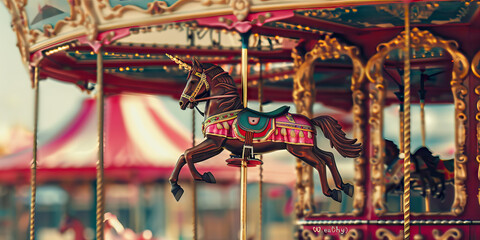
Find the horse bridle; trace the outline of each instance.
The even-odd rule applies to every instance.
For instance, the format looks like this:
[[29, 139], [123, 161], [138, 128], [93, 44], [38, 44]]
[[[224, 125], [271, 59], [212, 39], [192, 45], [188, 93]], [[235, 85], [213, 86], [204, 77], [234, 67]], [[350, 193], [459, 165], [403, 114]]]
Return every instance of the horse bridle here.
[[[228, 95], [212, 96], [198, 99], [195, 99], [202, 86], [203, 86], [204, 84], [207, 91], [211, 88], [210, 87], [206, 79], [206, 71], [210, 70], [211, 69], [206, 69], [208, 70], [204, 70], [201, 74], [199, 72], [195, 72], [196, 77], [197, 76], [201, 78], [198, 84], [191, 95], [188, 95], [184, 93], [182, 93], [181, 97], [188, 99], [188, 101], [192, 103], [204, 101], [212, 99], [226, 98], [229, 97], [233, 97], [237, 96], [232, 94]], [[212, 80], [219, 76], [228, 73], [226, 72], [222, 72], [213, 77]]]
[[207, 92], [209, 89], [209, 85], [206, 79], [206, 75], [204, 70], [201, 74], [197, 72], [195, 72], [195, 75], [201, 78], [198, 84], [191, 95], [188, 95], [184, 93], [182, 93], [181, 97], [188, 99], [188, 101], [192, 103], [197, 101], [196, 100], [195, 98], [203, 85], [205, 85]]

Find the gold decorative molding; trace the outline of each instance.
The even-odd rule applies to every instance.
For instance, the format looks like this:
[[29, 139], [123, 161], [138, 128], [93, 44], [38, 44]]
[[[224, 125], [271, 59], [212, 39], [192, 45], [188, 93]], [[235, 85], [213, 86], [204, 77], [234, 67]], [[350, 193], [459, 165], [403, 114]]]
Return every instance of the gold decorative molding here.
[[327, 234], [326, 234], [322, 231], [318, 231], [318, 235], [317, 235], [312, 231], [307, 229], [303, 229], [301, 233], [302, 239], [307, 240], [323, 240], [332, 239], [332, 237]]
[[94, 41], [96, 38], [98, 34], [99, 21], [95, 10], [95, 5], [94, 7], [93, 1], [85, 0], [81, 0], [83, 9], [85, 9], [84, 16], [85, 14], [85, 20], [84, 24], [88, 38], [90, 41]]
[[111, 20], [115, 18], [120, 18], [124, 15], [131, 12], [136, 13], [140, 13], [150, 15], [158, 15], [173, 12], [181, 6], [185, 4], [194, 2], [199, 3], [203, 6], [210, 6], [214, 4], [221, 5], [229, 5], [234, 16], [235, 15], [238, 21], [244, 21], [248, 14], [249, 14], [251, 5], [252, 5], [251, 0], [179, 0], [174, 3], [170, 6], [164, 1], [156, 1], [148, 3], [146, 9], [137, 6], [131, 5], [121, 5], [111, 6], [108, 0], [98, 0], [98, 6], [101, 15], [104, 20]]
[[[468, 73], [468, 60], [458, 49], [458, 45], [455, 41], [443, 39], [435, 36], [427, 31], [421, 31], [417, 28], [411, 29], [411, 47], [415, 49], [424, 48], [427, 50], [436, 47], [442, 48], [448, 52], [453, 59], [452, 79], [450, 83], [454, 100], [455, 110], [455, 144], [456, 148], [455, 157], [455, 180], [454, 184], [455, 192], [455, 198], [452, 207], [452, 211], [445, 214], [452, 215], [458, 215], [462, 213], [466, 204], [467, 195], [465, 187], [466, 173], [467, 175], [466, 166], [467, 157], [465, 153], [466, 141], [467, 123], [466, 104], [467, 88], [463, 85], [463, 81]], [[366, 74], [369, 80], [374, 84], [374, 88], [370, 91], [371, 109], [369, 122], [371, 126], [371, 142], [373, 150], [373, 155], [370, 159], [373, 196], [373, 204], [375, 208], [375, 213], [379, 216], [386, 214], [385, 200], [384, 195], [385, 191], [384, 180], [384, 159], [383, 122], [383, 112], [386, 90], [386, 84], [382, 72], [385, 59], [389, 52], [395, 49], [403, 49], [405, 42], [405, 32], [403, 32], [392, 40], [387, 43], [380, 44], [377, 48], [377, 52], [368, 62], [366, 68]], [[435, 215], [440, 215], [443, 213], [431, 213]]]
[[360, 230], [356, 229], [352, 229], [348, 231], [348, 233], [339, 236], [340, 240], [354, 240], [363, 239], [363, 232]]
[[[315, 84], [313, 79], [314, 63], [316, 59], [338, 59], [341, 55], [346, 55], [351, 58], [353, 65], [353, 70], [351, 82], [351, 86], [353, 102], [353, 107], [352, 111], [354, 120], [353, 125], [354, 138], [360, 143], [364, 144], [365, 138], [364, 130], [365, 128], [365, 103], [364, 84], [365, 74], [364, 65], [359, 56], [359, 51], [357, 47], [346, 45], [338, 41], [338, 39], [326, 36], [324, 40], [319, 40], [315, 45], [312, 50], [302, 56], [295, 47], [292, 54], [296, 73], [294, 79], [293, 100], [296, 106], [298, 113], [311, 117], [313, 106], [315, 99]], [[360, 215], [363, 211], [365, 203], [365, 167], [366, 159], [364, 153], [354, 161], [355, 166], [353, 206], [353, 213], [348, 213], [330, 214], [314, 213], [312, 208], [313, 204], [313, 183], [311, 169], [307, 172], [300, 170], [312, 167], [308, 166], [302, 167], [297, 161], [297, 191], [299, 198], [296, 206], [297, 216], [346, 215]]]
[[[313, 79], [313, 68], [309, 65], [302, 65], [303, 57], [299, 55], [294, 47], [292, 55], [296, 72], [293, 84], [293, 99], [298, 113], [312, 118], [313, 104], [315, 100], [315, 87]], [[314, 213], [313, 194], [314, 188], [312, 176], [313, 176], [313, 169], [311, 166], [304, 164], [301, 160], [297, 159], [296, 162], [296, 173], [297, 177], [296, 182], [296, 187], [298, 198], [295, 206], [295, 210], [297, 217], [310, 216]]]
[[233, 13], [236, 17], [238, 21], [243, 21], [249, 13], [251, 4], [250, 1], [251, 0], [229, 0], [230, 2], [230, 6], [232, 7], [233, 11]]
[[443, 234], [437, 229], [435, 229], [432, 231], [434, 239], [437, 240], [444, 240], [453, 239], [455, 240], [462, 239], [463, 234], [461, 230], [457, 228], [451, 228], [448, 230]]
[[28, 22], [25, 11], [26, 0], [22, 1], [4, 0], [3, 1], [10, 14], [12, 19], [11, 22], [12, 29], [15, 33], [17, 38], [17, 46], [19, 49], [23, 63], [28, 65], [29, 59], [29, 41], [27, 40], [28, 26]]
[[[101, 17], [105, 20], [111, 20], [115, 18], [121, 18], [125, 14], [130, 12], [141, 13], [145, 14], [152, 15], [162, 14], [166, 12], [171, 12], [180, 6], [188, 2], [193, 2], [188, 0], [179, 0], [170, 6], [169, 7], [165, 1], [156, 1], [148, 3], [146, 9], [133, 5], [118, 5], [111, 7], [109, 0], [98, 0], [98, 9], [99, 7]], [[224, 0], [220, 2], [225, 3]]]
[[476, 53], [472, 60], [471, 67], [471, 69], [475, 76], [480, 79], [480, 74], [478, 69], [476, 68], [479, 67], [480, 63], [480, 51]]
[[413, 239], [416, 240], [425, 240], [425, 238], [422, 234], [418, 233], [419, 234], [415, 234]]
[[403, 238], [403, 230], [400, 230], [399, 234], [397, 235], [396, 235], [389, 230], [385, 228], [381, 228], [377, 230], [375, 234], [377, 238], [377, 239], [382, 240], [386, 239], [389, 240], [402, 240]]
[[[478, 162], [479, 166], [477, 172], [478, 172], [477, 176], [480, 181], [480, 85], [478, 83], [475, 89], [475, 94], [479, 97], [477, 98], [476, 111], [476, 117], [477, 125], [476, 123], [477, 135], [477, 152], [476, 161]], [[479, 66], [480, 62], [480, 51], [475, 54], [471, 64], [471, 69], [475, 76], [479, 79], [480, 79], [480, 74], [478, 71], [477, 67]], [[479, 185], [478, 190], [477, 197], [479, 205], [480, 205], [480, 187]]]

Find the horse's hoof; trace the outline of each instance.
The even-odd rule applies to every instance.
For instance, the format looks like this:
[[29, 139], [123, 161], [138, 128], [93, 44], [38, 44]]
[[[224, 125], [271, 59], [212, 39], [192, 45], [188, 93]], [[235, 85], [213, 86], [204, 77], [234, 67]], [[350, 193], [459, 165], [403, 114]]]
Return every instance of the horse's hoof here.
[[350, 197], [353, 197], [354, 191], [354, 186], [348, 183], [344, 184], [343, 183], [342, 188], [343, 192]]
[[342, 202], [342, 196], [341, 191], [334, 189], [332, 191], [331, 189], [330, 195], [332, 199], [338, 202]]
[[173, 195], [177, 202], [179, 201], [182, 196], [184, 192], [184, 191], [179, 185], [175, 183], [176, 184], [172, 184], [172, 186], [171, 191]]
[[216, 180], [211, 172], [207, 172], [202, 175], [202, 180], [208, 183], [216, 183]]

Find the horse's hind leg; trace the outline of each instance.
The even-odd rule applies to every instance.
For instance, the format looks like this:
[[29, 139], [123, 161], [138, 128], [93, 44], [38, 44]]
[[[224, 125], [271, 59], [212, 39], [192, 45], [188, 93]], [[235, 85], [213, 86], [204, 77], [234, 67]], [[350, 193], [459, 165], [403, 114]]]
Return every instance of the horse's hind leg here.
[[334, 155], [330, 152], [324, 151], [315, 146], [313, 147], [314, 152], [317, 157], [322, 159], [329, 168], [337, 188], [343, 190], [348, 196], [352, 197], [354, 192], [354, 188], [351, 184], [347, 183], [343, 183], [342, 179], [339, 172], [335, 162]]
[[327, 180], [325, 163], [320, 159], [314, 153], [313, 147], [305, 146], [293, 145], [287, 144], [287, 150], [293, 155], [297, 157], [317, 170], [319, 174], [322, 191], [324, 195], [330, 197], [336, 201], [341, 202], [342, 198], [341, 192], [335, 189], [331, 189], [329, 188]]

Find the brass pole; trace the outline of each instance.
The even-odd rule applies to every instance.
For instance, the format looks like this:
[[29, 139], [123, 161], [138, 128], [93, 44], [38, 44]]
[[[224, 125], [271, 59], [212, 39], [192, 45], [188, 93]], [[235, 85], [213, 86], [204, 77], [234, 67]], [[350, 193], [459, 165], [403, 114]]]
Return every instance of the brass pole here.
[[[197, 187], [196, 182], [194, 179], [192, 182], [193, 194], [192, 198], [193, 212], [192, 223], [193, 221], [193, 240], [197, 240], [197, 231], [198, 233], [197, 226]], [[195, 145], [195, 125], [196, 121], [195, 116], [195, 109], [192, 109], [192, 147], [196, 146]]]
[[241, 66], [242, 84], [243, 102], [244, 108], [247, 108], [248, 106], [248, 94], [247, 96], [248, 86], [247, 80], [248, 74], [248, 49], [242, 46]]
[[[260, 164], [259, 168], [259, 238], [257, 239], [262, 240], [263, 211], [263, 164]], [[263, 112], [263, 87], [262, 68], [262, 64], [260, 63], [259, 75], [258, 88], [259, 112]], [[258, 156], [262, 162], [263, 160], [263, 155]]]
[[97, 53], [97, 102], [98, 124], [98, 157], [96, 165], [96, 185], [97, 183], [96, 189], [97, 193], [96, 200], [96, 232], [97, 240], [104, 240], [104, 215], [105, 211], [104, 186], [104, 100], [103, 77], [103, 53], [101, 47]]
[[33, 159], [31, 165], [31, 180], [30, 185], [31, 191], [30, 214], [30, 240], [35, 240], [35, 225], [36, 203], [36, 189], [37, 185], [36, 178], [37, 163], [38, 141], [38, 127], [39, 105], [39, 67], [35, 65], [34, 70], [34, 85], [35, 89], [34, 104], [34, 126], [33, 149]]
[[[241, 222], [240, 231], [240, 240], [246, 240], [247, 230], [247, 162], [245, 158], [242, 160], [241, 169], [241, 211], [240, 218]], [[242, 37], [242, 67], [241, 65], [242, 73], [242, 78], [243, 100], [244, 108], [248, 107], [247, 91], [248, 87], [247, 81], [248, 69], [248, 43], [250, 32], [240, 34]]]
[[405, 53], [404, 66], [404, 102], [405, 100], [404, 111], [404, 152], [405, 156], [404, 163], [404, 239], [406, 240], [410, 239], [410, 163], [411, 165], [410, 156], [410, 132], [411, 128], [410, 113], [410, 49], [410, 10], [409, 3], [404, 3], [405, 21], [405, 44], [404, 49]]
[[[422, 146], [425, 147], [426, 147], [426, 134], [425, 115], [425, 103], [424, 99], [420, 99], [420, 110], [421, 128]], [[426, 193], [425, 201], [424, 199], [425, 205], [425, 210], [426, 212], [430, 212], [430, 197], [431, 191], [428, 189], [427, 188], [425, 195]], [[423, 81], [422, 78], [421, 81]]]

